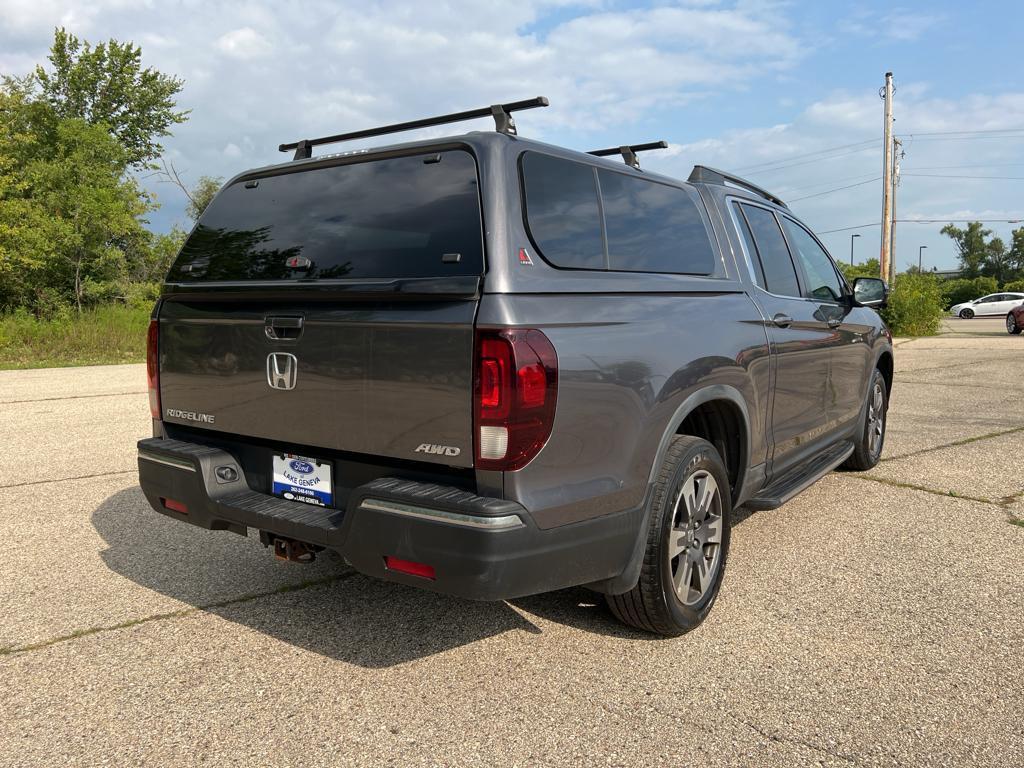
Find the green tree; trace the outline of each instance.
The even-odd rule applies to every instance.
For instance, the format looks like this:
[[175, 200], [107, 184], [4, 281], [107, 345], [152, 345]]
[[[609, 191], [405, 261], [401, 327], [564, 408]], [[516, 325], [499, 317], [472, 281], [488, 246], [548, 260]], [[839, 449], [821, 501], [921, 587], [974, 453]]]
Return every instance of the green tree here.
[[985, 258], [982, 268], [983, 275], [993, 277], [1000, 285], [1013, 276], [1014, 271], [1010, 262], [1010, 256], [1001, 238], [995, 237], [986, 244], [985, 251]]
[[992, 234], [991, 230], [983, 228], [980, 222], [969, 222], [966, 229], [962, 229], [951, 223], [941, 228], [941, 233], [950, 237], [956, 244], [963, 277], [968, 278], [974, 278], [979, 276], [988, 256], [987, 247], [987, 237]]
[[58, 119], [80, 119], [92, 125], [105, 125], [122, 146], [127, 164], [136, 167], [145, 167], [163, 152], [159, 139], [170, 134], [169, 127], [187, 120], [188, 111], [177, 111], [175, 98], [183, 86], [183, 80], [141, 66], [141, 48], [131, 43], [121, 43], [113, 39], [93, 46], [61, 28], [55, 30], [54, 41], [48, 57], [53, 71], [37, 66], [31, 81]]
[[871, 258], [862, 264], [852, 265], [841, 263], [839, 265], [847, 280], [852, 283], [855, 278], [860, 277], [878, 277], [880, 274], [880, 263], [878, 258]]
[[187, 192], [189, 201], [186, 207], [186, 212], [193, 221], [197, 221], [222, 186], [222, 181], [220, 177], [205, 176], [200, 177], [195, 186]]
[[1010, 267], [1014, 274], [1019, 277], [1024, 277], [1024, 227], [1019, 227], [1011, 232], [1011, 245], [1009, 251], [1007, 260]]
[[122, 277], [125, 266], [125, 244], [145, 237], [140, 218], [151, 206], [151, 201], [125, 173], [127, 152], [103, 125], [91, 125], [80, 119], [59, 119], [51, 114], [47, 105], [25, 99], [27, 95], [16, 87], [0, 88], [0, 306], [5, 308], [28, 307], [40, 314], [70, 301], [80, 309], [90, 293], [90, 286]]

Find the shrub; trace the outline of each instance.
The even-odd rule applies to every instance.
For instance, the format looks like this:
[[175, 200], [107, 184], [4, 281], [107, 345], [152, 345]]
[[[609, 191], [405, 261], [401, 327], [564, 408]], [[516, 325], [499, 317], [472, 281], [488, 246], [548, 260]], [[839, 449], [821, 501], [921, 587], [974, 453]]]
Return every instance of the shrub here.
[[73, 309], [65, 307], [55, 312], [47, 319], [40, 319], [25, 310], [19, 310], [7, 315], [0, 315], [0, 368], [29, 368], [118, 363], [141, 362], [145, 360], [146, 330], [148, 326], [151, 304], [140, 307], [108, 305], [86, 310], [80, 314]]
[[904, 273], [897, 276], [890, 295], [888, 306], [880, 313], [894, 334], [901, 336], [927, 336], [936, 334], [944, 311], [943, 296], [938, 279], [930, 274], [908, 274]]
[[1024, 292], [1024, 280], [1017, 280], [1015, 281], [1011, 281], [1004, 284], [1003, 290], [1013, 292]]

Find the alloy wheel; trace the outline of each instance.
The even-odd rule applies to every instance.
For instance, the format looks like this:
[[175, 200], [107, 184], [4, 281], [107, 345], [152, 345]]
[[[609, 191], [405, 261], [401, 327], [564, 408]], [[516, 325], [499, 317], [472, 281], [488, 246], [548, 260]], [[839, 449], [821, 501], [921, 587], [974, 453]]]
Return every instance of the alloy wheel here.
[[1009, 313], [1006, 318], [1006, 324], [1007, 332], [1011, 334], [1015, 333], [1016, 327], [1015, 316], [1011, 313]]
[[871, 456], [877, 456], [880, 451], [884, 428], [885, 415], [884, 408], [884, 396], [881, 382], [877, 380], [874, 384], [868, 408], [868, 445]]
[[679, 490], [673, 510], [673, 524], [669, 534], [668, 556], [674, 590], [679, 601], [688, 606], [696, 604], [712, 589], [721, 566], [721, 546], [723, 534], [722, 501], [717, 482], [708, 471], [698, 470], [685, 479]]

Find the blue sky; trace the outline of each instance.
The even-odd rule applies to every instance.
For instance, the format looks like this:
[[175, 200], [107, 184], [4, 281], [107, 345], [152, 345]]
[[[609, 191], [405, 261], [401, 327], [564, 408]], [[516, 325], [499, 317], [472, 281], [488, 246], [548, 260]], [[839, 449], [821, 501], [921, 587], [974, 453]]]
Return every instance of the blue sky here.
[[[249, 167], [282, 160], [277, 143], [538, 95], [549, 96], [552, 107], [519, 115], [520, 133], [581, 149], [666, 138], [671, 148], [642, 158], [646, 167], [684, 177], [695, 162], [739, 171], [783, 197], [819, 233], [836, 258], [849, 259], [850, 235], [857, 232], [856, 259], [878, 255], [879, 227], [846, 228], [880, 221], [882, 103], [877, 94], [886, 70], [896, 73], [896, 134], [906, 139], [897, 211], [898, 219], [1024, 219], [1024, 89], [1019, 43], [1024, 11], [1018, 2], [922, 3], [723, 1], [635, 2], [543, 0], [509, 2], [172, 2], [0, 0], [0, 73], [21, 74], [43, 59], [56, 24], [92, 41], [113, 37], [141, 44], [145, 62], [187, 80], [180, 104], [193, 110], [191, 120], [165, 142], [168, 156], [188, 181], [202, 174], [226, 177]], [[953, 243], [937, 233], [942, 224], [898, 224], [897, 259], [901, 269], [917, 259], [918, 245], [927, 245], [925, 265], [954, 266]], [[184, 222], [183, 197], [173, 186], [148, 182], [163, 206], [151, 219], [159, 230]], [[993, 223], [990, 228], [1006, 239], [1014, 225]], [[418, 135], [442, 135], [451, 129], [435, 129]]]

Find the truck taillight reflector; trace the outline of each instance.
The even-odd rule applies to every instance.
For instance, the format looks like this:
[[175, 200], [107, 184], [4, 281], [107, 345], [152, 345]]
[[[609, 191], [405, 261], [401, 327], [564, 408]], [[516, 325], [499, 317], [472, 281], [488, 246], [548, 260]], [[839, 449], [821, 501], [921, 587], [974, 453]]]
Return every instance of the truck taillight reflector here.
[[159, 325], [157, 320], [151, 319], [147, 333], [147, 384], [151, 414], [153, 419], [161, 420], [161, 412], [159, 388]]
[[422, 578], [433, 580], [436, 578], [434, 567], [427, 564], [409, 561], [390, 556], [385, 556], [385, 567], [389, 570], [395, 571]]
[[483, 469], [514, 471], [526, 465], [540, 452], [550, 435], [553, 424], [557, 391], [557, 358], [553, 345], [541, 331], [533, 329], [510, 329], [482, 330], [477, 331], [474, 423], [475, 433], [476, 467]]

